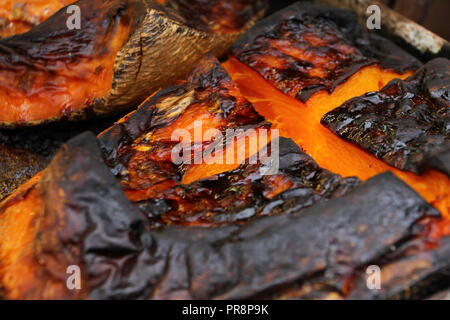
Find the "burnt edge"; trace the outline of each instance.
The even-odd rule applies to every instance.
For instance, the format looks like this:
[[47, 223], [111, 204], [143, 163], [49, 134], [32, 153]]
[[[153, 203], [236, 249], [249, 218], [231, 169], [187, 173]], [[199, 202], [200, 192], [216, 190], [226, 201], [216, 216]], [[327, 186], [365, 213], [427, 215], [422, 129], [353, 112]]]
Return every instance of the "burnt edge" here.
[[[138, 165], [142, 162], [140, 158], [132, 158], [149, 152], [139, 152], [132, 148], [135, 141], [140, 137], [145, 137], [138, 143], [151, 148], [152, 152], [165, 153], [167, 156], [156, 159], [146, 157], [146, 165], [156, 175], [151, 184], [166, 183], [171, 181], [179, 183], [189, 167], [189, 164], [176, 164], [171, 161], [170, 154], [164, 151], [171, 150], [180, 142], [168, 139], [152, 140], [151, 134], [147, 139], [145, 135], [153, 132], [158, 129], [170, 126], [189, 108], [200, 104], [208, 106], [212, 117], [223, 119], [224, 123], [217, 129], [223, 133], [229, 128], [238, 129], [247, 129], [270, 128], [270, 124], [262, 116], [257, 113], [250, 102], [237, 92], [232, 92], [235, 86], [231, 78], [215, 57], [207, 53], [191, 72], [186, 80], [172, 86], [166, 87], [147, 100], [135, 111], [131, 113], [99, 135], [105, 161], [112, 171], [123, 183], [123, 187], [133, 190], [141, 190], [146, 188], [137, 187], [133, 184], [149, 184], [145, 177], [139, 181], [128, 183], [130, 161], [134, 160]], [[196, 144], [206, 148], [213, 146], [213, 142], [202, 142]], [[137, 165], [136, 173], [140, 169]], [[195, 154], [191, 154], [192, 159]]]
[[[390, 173], [384, 173], [369, 180], [350, 194], [307, 209], [300, 215], [292, 217], [282, 216], [262, 218], [240, 227], [229, 226], [210, 229], [169, 227], [159, 231], [149, 231], [148, 221], [126, 198], [114, 177], [105, 165], [96, 138], [91, 134], [84, 134], [72, 140], [58, 152], [38, 186], [45, 207], [35, 241], [35, 257], [41, 260], [40, 269], [53, 275], [53, 280], [65, 274], [65, 264], [77, 264], [83, 266], [86, 275], [83, 298], [106, 299], [142, 298], [237, 299], [255, 297], [279, 290], [289, 284], [312, 280], [318, 275], [328, 278], [337, 289], [342, 291], [345, 280], [358, 268], [390, 253], [393, 247], [406, 242], [418, 233], [414, 227], [418, 221], [426, 216], [439, 216], [438, 212], [403, 182]], [[63, 190], [64, 197], [57, 196], [56, 189]], [[59, 239], [56, 244], [45, 239]], [[113, 270], [102, 266], [115, 265]], [[442, 277], [438, 271], [433, 277]], [[57, 270], [48, 268], [57, 266]]]
[[[415, 70], [421, 66], [421, 62], [389, 40], [377, 34], [363, 30], [360, 25], [355, 11], [311, 4], [307, 2], [297, 2], [285, 8], [258, 22], [234, 43], [230, 53], [243, 63], [249, 65], [257, 62], [250, 56], [257, 51], [263, 39], [278, 39], [279, 35], [281, 24], [292, 22], [293, 27], [302, 29], [304, 20], [330, 27], [335, 33], [335, 40], [339, 39], [348, 45], [353, 47], [356, 51], [343, 60], [337, 62], [342, 65], [337, 68], [337, 74], [333, 74], [334, 79], [324, 79], [320, 81], [312, 76], [307, 75], [309, 83], [294, 96], [304, 103], [316, 92], [326, 89], [330, 93], [334, 91], [336, 87], [344, 82], [363, 67], [374, 64], [379, 64], [382, 68], [389, 69], [402, 73], [409, 70]], [[294, 69], [303, 64], [307, 67], [311, 63], [294, 58], [292, 62], [285, 62], [289, 67]], [[281, 90], [289, 89], [289, 81], [295, 82], [296, 78], [291, 78], [288, 72], [285, 80], [288, 84], [278, 83], [272, 83]], [[268, 80], [273, 82], [265, 76], [262, 67], [255, 70]], [[320, 50], [311, 45], [309, 49], [321, 54]], [[284, 56], [285, 61], [292, 59], [292, 56]], [[270, 50], [268, 45], [261, 50]], [[295, 70], [284, 70], [295, 74]], [[346, 61], [350, 58], [354, 61]], [[278, 69], [278, 73], [283, 71]]]
[[[302, 151], [291, 139], [280, 137], [277, 142], [273, 140], [261, 150], [260, 154], [270, 155], [267, 159], [247, 160], [235, 170], [229, 171], [185, 185], [178, 185], [163, 191], [147, 200], [135, 202], [136, 206], [148, 217], [152, 227], [160, 227], [167, 224], [174, 225], [190, 225], [197, 223], [202, 226], [209, 227], [235, 223], [240, 224], [260, 217], [267, 216], [296, 214], [317, 203], [323, 202], [349, 193], [362, 182], [356, 177], [345, 178], [319, 167], [313, 159]], [[279, 167], [278, 171], [270, 175], [264, 175], [273, 164], [270, 160], [273, 146], [278, 147]], [[277, 190], [280, 186], [284, 191]]]
[[321, 123], [342, 138], [355, 144], [392, 166], [419, 174], [430, 166], [449, 175], [450, 134], [450, 61], [444, 58], [437, 58], [427, 63], [412, 76], [405, 80], [394, 79], [378, 92], [373, 92], [352, 99], [322, 117]]

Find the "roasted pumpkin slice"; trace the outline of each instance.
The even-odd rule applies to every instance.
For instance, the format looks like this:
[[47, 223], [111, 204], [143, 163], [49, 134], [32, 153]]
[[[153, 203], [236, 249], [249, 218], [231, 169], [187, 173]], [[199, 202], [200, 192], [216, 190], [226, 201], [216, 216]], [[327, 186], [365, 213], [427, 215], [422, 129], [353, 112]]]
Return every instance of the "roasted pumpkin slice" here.
[[2, 0], [0, 4], [0, 38], [2, 38], [26, 32], [44, 21], [63, 7], [75, 2], [77, 0]]
[[[296, 213], [321, 201], [341, 196], [353, 190], [361, 182], [356, 178], [343, 178], [317, 166], [313, 159], [303, 153], [291, 139], [280, 138], [278, 142], [274, 139], [260, 152], [279, 162], [277, 171], [267, 175], [273, 163], [260, 158], [253, 162], [250, 157], [237, 169], [185, 185], [181, 184], [159, 193], [149, 200], [136, 202], [137, 207], [148, 216], [153, 226], [168, 224], [215, 226], [222, 224], [240, 223], [257, 217]], [[271, 148], [278, 148], [276, 155], [272, 153]]]
[[215, 1], [204, 9], [222, 10], [220, 21], [216, 15], [209, 21], [205, 13], [200, 18], [194, 19], [199, 4], [195, 1], [176, 0], [161, 4], [155, 1], [131, 0], [82, 0], [75, 3], [80, 9], [80, 29], [69, 29], [67, 22], [71, 15], [62, 9], [46, 21], [24, 34], [0, 40], [0, 126], [12, 127], [30, 125], [62, 119], [78, 119], [93, 115], [103, 115], [134, 107], [154, 91], [178, 79], [183, 79], [205, 52], [210, 51], [216, 55], [224, 54], [233, 41], [264, 12], [264, 1], [233, 0], [229, 6], [223, 5], [221, 0]]
[[[362, 33], [355, 11], [342, 10], [299, 2], [276, 13], [258, 23], [232, 46], [232, 54], [241, 62], [255, 70], [276, 87], [288, 95], [304, 102], [314, 93], [325, 90], [330, 93], [337, 87], [365, 66], [378, 64], [384, 67], [389, 67], [401, 72], [417, 68], [420, 64], [416, 59], [402, 51], [388, 41], [379, 37]], [[379, 49], [380, 44], [372, 46], [379, 41], [388, 46], [384, 51]]]
[[[191, 73], [187, 80], [163, 90], [147, 100], [136, 110], [99, 135], [106, 161], [116, 175], [131, 200], [136, 201], [152, 198], [156, 193], [182, 182], [187, 183], [219, 173], [237, 168], [244, 160], [265, 146], [271, 138], [270, 125], [254, 110], [252, 105], [241, 95], [226, 72], [215, 57], [208, 54]], [[227, 150], [233, 150], [232, 154], [229, 158]], [[264, 140], [261, 133], [265, 133]]]
[[[322, 120], [322, 124], [341, 137], [356, 144], [392, 166], [404, 170], [420, 173], [431, 165], [429, 161], [434, 158], [438, 159], [443, 157], [450, 152], [450, 61], [442, 58], [430, 61], [412, 76], [405, 80], [395, 79], [378, 92], [374, 92], [349, 100], [339, 107], [325, 115]], [[446, 173], [450, 175], [450, 163], [446, 162]]]
[[[348, 100], [369, 92], [378, 91], [394, 78], [404, 79], [412, 75], [414, 69], [420, 64], [387, 40], [380, 37], [361, 33], [355, 15], [350, 11], [297, 3], [261, 21], [250, 30], [233, 46], [230, 58], [224, 65], [244, 96], [252, 102], [257, 112], [272, 123], [272, 129], [280, 129], [280, 135], [292, 139], [322, 167], [344, 177], [355, 176], [364, 180], [386, 171], [392, 172], [411, 186], [446, 216], [450, 216], [450, 178], [437, 170], [428, 170], [419, 175], [394, 168], [354, 145], [339, 138], [320, 123], [323, 116]], [[434, 158], [437, 167], [443, 167], [445, 153], [441, 158]], [[374, 44], [375, 38], [380, 39], [378, 45]], [[281, 46], [277, 39], [284, 39]], [[318, 68], [324, 72], [315, 74]], [[365, 47], [362, 43], [371, 44]], [[368, 64], [362, 62], [371, 60]], [[387, 52], [383, 50], [385, 45]]]
[[[419, 219], [433, 219], [438, 213], [415, 192], [392, 174], [387, 173], [371, 179], [348, 194], [308, 208], [298, 215], [266, 217], [243, 225], [209, 228], [167, 226], [159, 230], [150, 231], [149, 221], [128, 201], [116, 179], [104, 162], [95, 137], [91, 134], [85, 134], [72, 140], [60, 150], [39, 180], [32, 181], [21, 187], [20, 191], [0, 204], [0, 283], [5, 298], [53, 299], [72, 298], [82, 299], [135, 298], [193, 298], [197, 299], [228, 298], [253, 298], [282, 295], [297, 285], [326, 277], [328, 284], [344, 296], [349, 294], [347, 284], [355, 272], [376, 261], [384, 260], [396, 245], [409, 243], [418, 233], [416, 226]], [[440, 280], [446, 274], [441, 271], [449, 264], [448, 250], [429, 253], [436, 257], [427, 261], [443, 264], [433, 265], [435, 272], [428, 272], [428, 279]], [[75, 265], [81, 269], [81, 290], [70, 290], [67, 285], [69, 267]], [[410, 287], [405, 285], [402, 291], [415, 292], [414, 284]], [[447, 251], [447, 259], [442, 259]]]

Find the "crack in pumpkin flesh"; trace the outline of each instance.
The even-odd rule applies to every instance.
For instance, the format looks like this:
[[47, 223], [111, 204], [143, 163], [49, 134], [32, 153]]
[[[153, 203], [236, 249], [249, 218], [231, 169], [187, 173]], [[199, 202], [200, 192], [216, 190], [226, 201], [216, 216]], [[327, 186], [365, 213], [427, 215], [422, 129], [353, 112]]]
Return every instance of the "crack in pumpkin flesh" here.
[[272, 128], [280, 129], [280, 136], [291, 138], [309, 154], [320, 166], [344, 177], [355, 176], [364, 180], [386, 171], [390, 171], [409, 185], [430, 203], [439, 210], [445, 218], [450, 219], [450, 179], [444, 174], [434, 170], [430, 170], [421, 175], [399, 170], [388, 165], [356, 146], [343, 140], [319, 123], [321, 118], [327, 113], [353, 97], [361, 95], [365, 93], [379, 90], [391, 80], [397, 78], [405, 79], [413, 73], [409, 72], [401, 75], [389, 70], [384, 70], [376, 65], [364, 67], [344, 83], [337, 87], [333, 93], [322, 91], [316, 93], [303, 103], [284, 94], [262, 78], [258, 73], [231, 56], [223, 65], [241, 92], [254, 106], [256, 111], [273, 124]]

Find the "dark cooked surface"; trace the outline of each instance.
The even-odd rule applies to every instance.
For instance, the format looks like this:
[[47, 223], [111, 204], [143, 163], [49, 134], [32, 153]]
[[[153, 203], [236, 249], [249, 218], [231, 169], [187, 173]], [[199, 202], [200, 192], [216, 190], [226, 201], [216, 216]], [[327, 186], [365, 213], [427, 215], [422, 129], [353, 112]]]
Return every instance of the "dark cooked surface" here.
[[394, 70], [400, 73], [412, 70], [416, 70], [422, 66], [422, 63], [416, 58], [389, 40], [375, 33], [363, 33], [356, 41], [356, 45], [361, 52], [368, 58], [376, 59], [378, 63], [382, 68]]
[[89, 131], [98, 134], [112, 125], [117, 118], [99, 119], [94, 121], [66, 122], [42, 125], [37, 127], [16, 129], [0, 129], [0, 199], [13, 191], [39, 171], [45, 168], [59, 148], [70, 139], [85, 131]]
[[48, 124], [35, 127], [14, 129], [0, 129], [0, 145], [17, 149], [25, 150], [43, 157], [49, 161], [61, 146], [70, 139], [85, 131], [90, 131], [97, 135], [112, 125], [120, 116], [88, 121], [70, 122], [62, 122], [54, 124]]
[[433, 157], [428, 161], [428, 166], [432, 168], [434, 168], [443, 172], [450, 176], [450, 148], [445, 151], [444, 151]]
[[341, 137], [356, 144], [391, 165], [400, 169], [420, 173], [429, 165], [448, 173], [448, 153], [450, 149], [450, 60], [439, 58], [429, 62], [409, 78], [404, 81], [397, 79], [393, 80], [379, 92], [369, 93], [363, 96], [352, 99], [325, 115], [322, 120], [322, 124]]
[[[160, 193], [153, 199], [136, 203], [138, 208], [149, 217], [152, 225], [169, 224], [215, 226], [226, 223], [240, 223], [260, 216], [287, 215], [311, 206], [320, 201], [341, 196], [351, 191], [360, 184], [360, 180], [356, 178], [344, 178], [319, 167], [312, 158], [302, 152], [292, 140], [284, 138], [279, 138], [279, 169], [274, 175], [265, 175], [268, 169], [263, 162], [259, 159], [253, 164], [248, 160], [237, 169], [186, 185], [177, 186]], [[269, 143], [267, 153], [271, 155], [271, 146]]]
[[306, 101], [313, 93], [322, 90], [332, 91], [339, 85], [364, 66], [379, 63], [385, 68], [389, 68], [402, 72], [406, 70], [416, 69], [420, 64], [416, 59], [406, 53], [389, 41], [378, 36], [363, 33], [357, 19], [356, 13], [352, 11], [313, 5], [309, 3], [296, 3], [284, 9], [259, 22], [235, 43], [232, 48], [232, 53], [238, 60], [254, 69], [275, 86], [285, 93], [302, 101]]
[[104, 164], [94, 136], [85, 134], [70, 141], [55, 157], [38, 186], [44, 206], [34, 246], [34, 258], [39, 260], [37, 274], [50, 272], [52, 281], [64, 281], [67, 265], [81, 265], [83, 270], [83, 290], [77, 298], [250, 298], [281, 290], [288, 285], [326, 275], [340, 291], [344, 280], [358, 268], [389, 253], [395, 245], [403, 243], [416, 233], [412, 226], [427, 214], [439, 214], [409, 187], [389, 172], [369, 180], [350, 194], [312, 207], [297, 216], [282, 216], [261, 218], [242, 226], [229, 226], [210, 229], [170, 227], [157, 231], [150, 231], [147, 219], [128, 202], [115, 178]]
[[267, 0], [202, 0], [170, 0], [165, 3], [163, 10], [167, 10], [168, 14], [172, 14], [176, 11], [179, 19], [192, 28], [206, 32], [221, 33], [239, 32], [246, 23], [254, 17], [267, 6]]
[[[366, 274], [363, 270], [356, 275], [355, 288], [347, 298], [352, 299], [421, 299], [426, 298], [435, 293], [450, 286], [450, 237], [446, 237], [439, 241], [436, 248], [431, 250], [424, 249], [423, 244], [419, 241], [411, 241], [396, 249], [397, 255], [392, 258], [380, 263], [381, 271], [381, 290], [369, 290], [365, 284]], [[408, 252], [407, 249], [412, 250], [412, 252]]]
[[[218, 124], [216, 128], [225, 135], [226, 129], [235, 129], [266, 128], [270, 126], [254, 109], [252, 105], [239, 93], [231, 79], [225, 70], [214, 56], [207, 54], [184, 82], [164, 89], [148, 100], [135, 111], [103, 133], [99, 136], [107, 165], [111, 167], [112, 172], [117, 175], [123, 188], [127, 189], [140, 190], [152, 187], [157, 184], [171, 182], [179, 182], [189, 165], [181, 164], [175, 164], [172, 160], [172, 149], [181, 142], [171, 139], [171, 135], [162, 137], [158, 135], [158, 129], [167, 129], [185, 114], [191, 115], [192, 119], [187, 119], [180, 128], [193, 127], [194, 119], [200, 115], [207, 115], [201, 119], [206, 124], [210, 120]], [[212, 141], [196, 141], [197, 146], [193, 146], [205, 151]]]
[[44, 168], [47, 163], [44, 158], [23, 150], [4, 147], [0, 145], [0, 201], [14, 191], [18, 187], [32, 177], [36, 173]]
[[[80, 0], [77, 4], [83, 13], [81, 17], [83, 26], [83, 32], [77, 32], [66, 27], [67, 20], [69, 15], [62, 11], [52, 16], [38, 27], [33, 29], [26, 33], [0, 40], [0, 66], [2, 70], [12, 70], [18, 73], [24, 73], [22, 82], [27, 80], [31, 83], [21, 83], [22, 90], [32, 90], [34, 72], [46, 70], [49, 74], [58, 72], [61, 66], [57, 62], [74, 63], [84, 59], [98, 57], [108, 53], [105, 44], [111, 39], [118, 24], [134, 24], [128, 11], [134, 12], [130, 8], [135, 8], [137, 2], [117, 1], [109, 1], [105, 3], [95, 0], [95, 3]], [[10, 83], [16, 90], [15, 83]]]

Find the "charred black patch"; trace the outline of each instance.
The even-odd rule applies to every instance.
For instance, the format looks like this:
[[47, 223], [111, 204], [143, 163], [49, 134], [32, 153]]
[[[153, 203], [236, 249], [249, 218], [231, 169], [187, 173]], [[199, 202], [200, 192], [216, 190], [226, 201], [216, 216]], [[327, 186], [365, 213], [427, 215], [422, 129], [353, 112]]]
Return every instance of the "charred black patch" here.
[[338, 86], [363, 67], [372, 64], [379, 64], [383, 67], [393, 69], [401, 72], [418, 68], [420, 64], [415, 58], [409, 55], [388, 40], [375, 35], [367, 34], [363, 32], [358, 22], [356, 13], [352, 11], [312, 5], [308, 3], [296, 3], [259, 22], [235, 43], [232, 48], [232, 54], [241, 62], [249, 66], [258, 72], [267, 80], [283, 92], [304, 102], [314, 93], [321, 90], [331, 92]]
[[341, 137], [356, 144], [392, 166], [417, 173], [421, 173], [428, 165], [448, 173], [450, 142], [450, 62], [446, 59], [436, 59], [429, 62], [412, 76], [404, 81], [397, 79], [392, 81], [380, 91], [367, 94], [350, 100], [324, 116], [321, 123]]
[[234, 32], [238, 32], [251, 19], [267, 6], [267, 0], [234, 0], [230, 1], [218, 0], [173, 0], [165, 2], [165, 11], [172, 16], [176, 12], [177, 18], [181, 20], [187, 25], [195, 29], [207, 32], [227, 33]]
[[106, 118], [88, 121], [72, 122], [65, 122], [63, 121], [59, 123], [42, 125], [34, 127], [30, 127], [14, 129], [0, 129], [0, 145], [11, 148], [27, 151], [43, 157], [48, 161], [50, 160], [64, 143], [83, 132], [88, 131], [98, 134], [111, 126], [120, 116]]
[[[303, 211], [302, 215], [259, 218], [243, 226], [229, 226], [210, 229], [196, 228], [167, 227], [159, 231], [150, 231], [147, 219], [127, 200], [115, 178], [104, 164], [94, 135], [83, 135], [71, 141], [57, 154], [37, 187], [41, 195], [44, 209], [35, 241], [33, 259], [39, 259], [37, 274], [52, 274], [51, 281], [65, 281], [65, 267], [74, 264], [82, 266], [85, 288], [78, 298], [231, 298], [251, 298], [278, 292], [287, 286], [325, 278], [341, 293], [346, 279], [362, 267], [389, 255], [393, 248], [401, 246], [418, 234], [415, 227], [418, 220], [438, 213], [415, 192], [389, 172], [371, 179], [347, 195], [314, 206]], [[430, 276], [439, 277], [445, 265], [436, 264]], [[43, 287], [47, 278], [41, 276], [39, 286]], [[401, 290], [414, 290], [414, 283], [411, 288], [406, 286]], [[444, 250], [442, 256], [449, 254]]]
[[37, 28], [23, 34], [0, 40], [0, 66], [2, 70], [13, 70], [18, 71], [26, 67], [29, 76], [34, 71], [58, 72], [60, 67], [56, 62], [74, 63], [82, 59], [97, 57], [106, 53], [104, 43], [109, 40], [120, 23], [133, 23], [124, 10], [124, 5], [129, 10], [133, 5], [120, 1], [110, 1], [106, 4], [101, 5], [99, 1], [95, 0], [96, 4], [82, 1], [77, 4], [82, 11], [81, 20], [82, 30], [71, 30], [65, 25], [70, 14], [55, 14]]
[[410, 241], [397, 248], [396, 252], [379, 263], [381, 271], [381, 290], [369, 290], [365, 284], [367, 275], [363, 269], [357, 272], [354, 283], [355, 287], [347, 298], [350, 299], [423, 299], [450, 286], [450, 237], [445, 237], [439, 241], [434, 249], [425, 249], [421, 239]]

